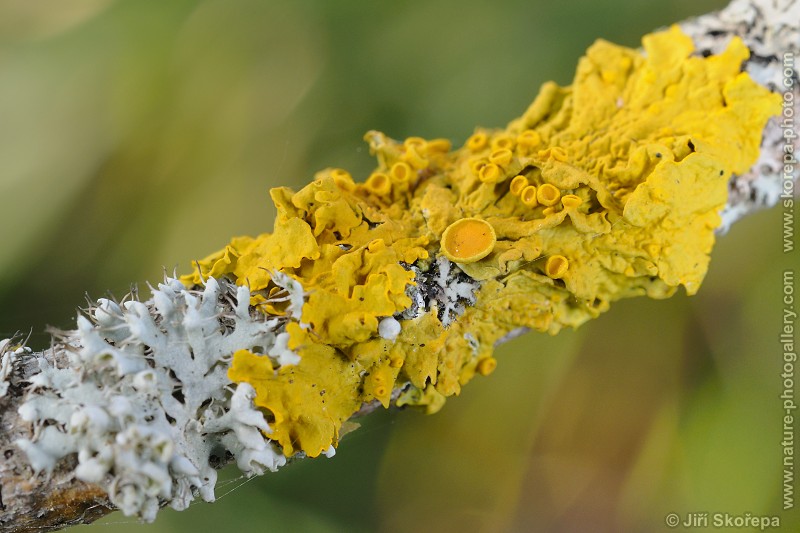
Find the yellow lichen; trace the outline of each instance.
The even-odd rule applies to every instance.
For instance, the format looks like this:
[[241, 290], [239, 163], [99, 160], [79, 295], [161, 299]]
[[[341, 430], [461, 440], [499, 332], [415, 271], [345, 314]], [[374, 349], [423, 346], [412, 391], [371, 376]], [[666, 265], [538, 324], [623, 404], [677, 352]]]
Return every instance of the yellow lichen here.
[[525, 205], [530, 207], [534, 207], [538, 205], [537, 194], [537, 190], [535, 186], [529, 185], [523, 188], [519, 194], [521, 200]]
[[497, 360], [493, 357], [487, 357], [477, 362], [476, 371], [483, 376], [487, 376], [492, 373], [495, 369], [497, 364]]
[[496, 235], [491, 225], [482, 220], [474, 218], [465, 218], [455, 222], [446, 229], [442, 236], [441, 245], [442, 254], [450, 260], [460, 264], [472, 263], [480, 260], [487, 256], [494, 248], [496, 241]]
[[550, 278], [557, 279], [562, 278], [566, 273], [569, 267], [569, 261], [563, 255], [555, 255], [548, 257], [545, 266], [545, 272]]
[[511, 161], [513, 157], [513, 153], [509, 149], [505, 148], [501, 148], [494, 151], [489, 155], [489, 162], [502, 167], [506, 167]]
[[[512, 180], [509, 186], [509, 192], [515, 196], [519, 196], [524, 189], [530, 185], [526, 177], [522, 175], [516, 175]], [[535, 186], [533, 190], [535, 194]]]
[[572, 194], [562, 196], [561, 200], [563, 205], [565, 209], [570, 209], [579, 207], [583, 201], [579, 196]]
[[382, 196], [390, 193], [392, 185], [390, 179], [385, 173], [380, 172], [376, 172], [367, 179], [366, 186], [372, 193]]
[[477, 132], [469, 138], [466, 144], [468, 148], [472, 151], [478, 151], [482, 149], [487, 145], [488, 139], [488, 135], [484, 132]]
[[535, 130], [528, 129], [520, 133], [517, 137], [517, 142], [518, 148], [522, 155], [528, 155], [531, 151], [539, 146], [541, 142], [541, 135]]
[[[478, 128], [462, 148], [451, 151], [449, 141], [412, 137], [398, 143], [375, 131], [365, 136], [379, 164], [364, 183], [356, 183], [344, 169], [326, 169], [298, 193], [281, 187], [270, 192], [278, 212], [273, 233], [233, 239], [225, 248], [198, 263], [199, 269], [182, 280], [189, 285], [201, 284], [206, 276], [227, 276], [251, 287], [253, 304], [266, 313], [283, 317], [290, 348], [300, 356], [299, 364], [276, 367], [267, 356], [241, 351], [234, 354], [229, 379], [254, 385], [257, 404], [268, 412], [272, 437], [288, 455], [300, 450], [314, 457], [336, 443], [342, 423], [366, 402], [419, 406], [432, 413], [476, 374], [487, 375], [494, 369], [493, 345], [502, 335], [521, 327], [554, 333], [597, 316], [618, 299], [642, 294], [663, 299], [683, 286], [688, 294], [696, 293], [705, 274], [730, 174], [746, 172], [757, 158], [761, 132], [769, 116], [778, 113], [780, 100], [739, 70], [749, 51], [735, 38], [722, 54], [705, 58], [693, 55], [692, 41], [675, 27], [644, 38], [644, 53], [598, 40], [581, 60], [572, 86], [563, 87], [547, 82], [528, 109], [504, 129]], [[415, 284], [449, 283], [439, 271], [443, 255], [459, 265], [449, 265], [462, 284], [472, 278], [474, 302], [456, 288]], [[298, 281], [304, 290], [302, 312], [290, 311], [287, 292], [272, 279], [278, 271]], [[400, 322], [399, 335], [381, 338], [378, 325], [391, 316]], [[457, 311], [443, 309], [449, 297], [462, 299]], [[397, 399], [390, 394], [400, 383], [409, 385]], [[428, 298], [422, 306], [413, 298], [415, 291]]]
[[490, 163], [486, 164], [482, 164], [479, 166], [478, 173], [481, 182], [491, 184], [496, 183], [501, 180], [503, 176], [500, 168], [498, 164], [494, 163]]
[[536, 198], [538, 202], [544, 206], [554, 206], [560, 199], [560, 192], [558, 188], [548, 183], [543, 183], [536, 191]]

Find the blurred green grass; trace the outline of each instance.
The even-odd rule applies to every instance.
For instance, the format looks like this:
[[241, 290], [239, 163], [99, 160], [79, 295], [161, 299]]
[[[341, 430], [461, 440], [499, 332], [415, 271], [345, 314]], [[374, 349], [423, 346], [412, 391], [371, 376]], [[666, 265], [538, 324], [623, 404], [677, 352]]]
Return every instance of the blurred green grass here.
[[[417, 135], [463, 141], [476, 125], [501, 126], [523, 110], [546, 79], [568, 84], [578, 57], [597, 37], [632, 46], [651, 29], [720, 7], [725, 2], [706, 0], [559, 2], [507, 0], [492, 3], [220, 0], [35, 2], [0, 0], [0, 285], [0, 334], [32, 330], [31, 345], [45, 347], [45, 326], [70, 327], [85, 295], [126, 294], [132, 282], [159, 281], [164, 269], [186, 271], [190, 261], [220, 247], [232, 235], [268, 232], [274, 215], [266, 191], [276, 185], [302, 186], [321, 167], [340, 166], [363, 178], [373, 166], [361, 136], [376, 128], [396, 138]], [[213, 505], [199, 504], [182, 513], [165, 511], [148, 531], [465, 531], [659, 531], [667, 511], [780, 514], [779, 310], [781, 270], [789, 265], [779, 250], [780, 215], [776, 210], [748, 218], [719, 241], [705, 285], [696, 297], [620, 302], [606, 315], [579, 330], [552, 337], [532, 334], [501, 347], [498, 370], [489, 378], [478, 378], [433, 418], [410, 412], [375, 414], [343, 441], [336, 458], [301, 462], [273, 475], [221, 487], [220, 494], [237, 489]], [[115, 513], [102, 521], [115, 531], [141, 530], [142, 526]], [[781, 514], [786, 531], [800, 527], [796, 516]]]

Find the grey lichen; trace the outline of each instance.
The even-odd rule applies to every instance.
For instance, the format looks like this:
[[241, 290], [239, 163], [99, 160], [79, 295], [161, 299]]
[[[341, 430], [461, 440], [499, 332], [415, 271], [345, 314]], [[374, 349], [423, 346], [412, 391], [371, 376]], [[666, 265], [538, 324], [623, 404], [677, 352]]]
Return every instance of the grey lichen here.
[[[18, 440], [16, 444], [25, 452], [32, 469], [51, 473], [61, 458], [75, 453], [77, 457], [76, 478], [105, 488], [111, 502], [128, 515], [137, 515], [147, 521], [153, 520], [159, 507], [166, 503], [178, 510], [186, 508], [196, 495], [213, 502], [217, 466], [231, 455], [244, 474], [257, 474], [280, 467], [287, 461], [266, 436], [271, 431], [261, 411], [253, 408], [254, 390], [246, 383], [233, 386], [226, 376], [232, 353], [242, 349], [265, 352], [279, 364], [293, 364], [298, 357], [285, 347], [282, 318], [267, 318], [251, 308], [249, 288], [209, 278], [202, 292], [189, 290], [173, 278], [158, 286], [149, 302], [127, 301], [121, 304], [103, 299], [78, 319], [78, 330], [64, 334], [58, 345], [38, 359], [39, 372], [32, 377], [26, 396], [18, 411], [22, 419], [34, 424], [33, 438]], [[288, 283], [286, 289], [296, 308], [303, 290]], [[0, 374], [5, 375], [12, 359], [6, 343], [2, 345], [3, 365]]]
[[23, 354], [30, 354], [30, 349], [21, 344], [16, 343], [14, 339], [2, 339], [0, 342], [0, 399], [7, 395], [11, 382], [11, 378], [17, 364]]
[[440, 256], [431, 264], [423, 268], [413, 264], [408, 268], [415, 273], [414, 284], [408, 287], [407, 292], [412, 302], [409, 308], [398, 314], [396, 318], [403, 320], [413, 319], [426, 312], [436, 308], [438, 317], [442, 323], [446, 327], [464, 313], [465, 307], [474, 304], [476, 300], [476, 294], [481, 284], [465, 274], [460, 268], [445, 257]]

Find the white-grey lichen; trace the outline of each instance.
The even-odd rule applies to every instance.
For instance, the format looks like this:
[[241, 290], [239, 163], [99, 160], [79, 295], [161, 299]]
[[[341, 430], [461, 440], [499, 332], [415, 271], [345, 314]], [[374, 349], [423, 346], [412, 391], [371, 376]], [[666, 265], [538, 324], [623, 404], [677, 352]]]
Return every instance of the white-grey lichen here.
[[378, 328], [378, 332], [381, 338], [393, 341], [397, 338], [401, 331], [402, 327], [399, 321], [392, 317], [386, 317], [380, 321]]
[[467, 344], [471, 351], [473, 356], [477, 356], [479, 351], [480, 345], [479, 341], [474, 337], [471, 332], [464, 333], [464, 338], [467, 342]]
[[394, 317], [401, 320], [413, 319], [425, 312], [436, 309], [437, 315], [443, 326], [447, 327], [455, 320], [465, 312], [465, 306], [474, 304], [476, 300], [476, 294], [481, 284], [467, 275], [455, 264], [443, 256], [439, 256], [435, 262], [425, 270], [413, 265], [406, 267], [415, 273], [415, 283], [409, 286], [406, 292], [412, 302], [408, 308]]
[[11, 383], [11, 378], [19, 359], [23, 354], [30, 353], [30, 349], [22, 345], [16, 345], [13, 339], [2, 339], [0, 342], [0, 398], [5, 396]]
[[733, 0], [728, 6], [718, 12], [691, 19], [681, 24], [681, 28], [692, 37], [699, 54], [705, 55], [718, 54], [724, 51], [733, 36], [741, 38], [750, 50], [750, 56], [743, 67], [754, 80], [773, 91], [784, 90], [782, 58], [784, 52], [796, 51], [800, 45], [800, 3], [796, 0], [773, 0], [756, 2], [752, 0]]
[[302, 309], [305, 302], [306, 294], [300, 282], [285, 273], [279, 271], [271, 272], [271, 278], [274, 283], [283, 289], [283, 291], [270, 299], [271, 302], [287, 301], [288, 303], [286, 310], [288, 316], [300, 322], [301, 326], [305, 328], [308, 326], [301, 322]]
[[[164, 503], [180, 510], [186, 508], [197, 494], [206, 501], [214, 501], [215, 467], [232, 456], [244, 474], [257, 474], [283, 466], [287, 460], [266, 436], [271, 432], [262, 412], [253, 407], [254, 389], [247, 383], [232, 385], [226, 375], [233, 353], [244, 348], [271, 358], [275, 367], [296, 364], [300, 358], [286, 347], [285, 320], [299, 317], [303, 295], [302, 287], [289, 277], [275, 279], [285, 291], [289, 305], [286, 319], [251, 312], [249, 288], [209, 278], [203, 291], [189, 290], [173, 278], [158, 286], [149, 302], [129, 301], [120, 304], [104, 299], [78, 319], [78, 330], [66, 333], [58, 345], [37, 360], [40, 371], [31, 378], [27, 395], [19, 410], [20, 417], [34, 425], [34, 438], [17, 441], [35, 471], [51, 472], [61, 458], [73, 453], [77, 456], [76, 478], [104, 487], [112, 503], [125, 513], [151, 521]], [[6, 376], [14, 361], [6, 343], [0, 346], [3, 357], [0, 377]]]
[[439, 288], [434, 293], [439, 313], [443, 324], [446, 328], [463, 313], [466, 305], [473, 305], [477, 300], [476, 294], [481, 284], [465, 274], [454, 264], [441, 255], [437, 260], [433, 280]]

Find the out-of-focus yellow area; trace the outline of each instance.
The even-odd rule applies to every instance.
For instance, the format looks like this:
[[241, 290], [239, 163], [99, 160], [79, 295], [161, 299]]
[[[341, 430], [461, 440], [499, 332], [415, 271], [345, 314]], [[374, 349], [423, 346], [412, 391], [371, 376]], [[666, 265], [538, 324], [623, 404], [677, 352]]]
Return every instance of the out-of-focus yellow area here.
[[[478, 5], [433, 0], [423, 3], [224, 0], [31, 2], [0, 0], [0, 299], [0, 335], [33, 329], [30, 345], [46, 348], [45, 324], [70, 328], [87, 291], [91, 297], [127, 293], [131, 282], [158, 281], [162, 274], [223, 246], [233, 235], [264, 233], [276, 214], [266, 208], [270, 186], [301, 187], [321, 168], [336, 165], [364, 178], [374, 165], [361, 139], [364, 132], [376, 128], [397, 139], [415, 135], [464, 143], [476, 125], [501, 126], [525, 108], [545, 80], [569, 83], [579, 55], [598, 37], [633, 47], [651, 29], [722, 6], [721, 1], [495, 2]], [[183, 513], [165, 511], [148, 531], [592, 531], [661, 531], [667, 513], [715, 512], [780, 516], [786, 532], [800, 527], [796, 516], [782, 513], [780, 312], [782, 271], [790, 265], [780, 250], [780, 212], [773, 211], [747, 218], [717, 243], [704, 285], [695, 297], [617, 302], [608, 313], [579, 329], [552, 337], [533, 333], [500, 347], [495, 372], [476, 381], [431, 418], [414, 412], [376, 413], [342, 440], [336, 458], [306, 460], [238, 487], [242, 479], [219, 487], [220, 502], [196, 505]], [[114, 531], [141, 530], [140, 525], [114, 523]], [[131, 522], [115, 513], [103, 522]]]

